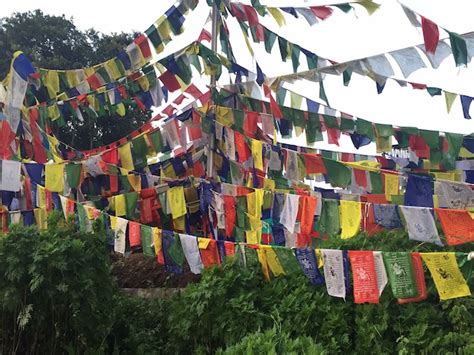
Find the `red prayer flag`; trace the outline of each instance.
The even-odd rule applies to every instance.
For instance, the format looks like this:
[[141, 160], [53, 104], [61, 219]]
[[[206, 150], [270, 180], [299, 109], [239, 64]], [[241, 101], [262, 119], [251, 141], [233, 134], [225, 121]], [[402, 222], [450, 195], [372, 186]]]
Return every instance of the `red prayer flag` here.
[[224, 244], [225, 255], [231, 257], [235, 256], [235, 244], [233, 242], [229, 242], [225, 241]]
[[252, 28], [253, 27], [259, 24], [258, 17], [258, 15], [256, 11], [252, 6], [248, 5], [242, 5], [244, 6], [244, 10], [249, 24]]
[[135, 38], [134, 42], [139, 48], [144, 58], [147, 59], [151, 58], [152, 55], [151, 52], [148, 39], [144, 34], [140, 34], [137, 38]]
[[315, 174], [319, 173], [326, 174], [327, 172], [322, 159], [320, 156], [312, 154], [304, 154], [305, 165], [306, 173], [309, 174]]
[[93, 74], [85, 79], [89, 84], [90, 88], [93, 90], [95, 90], [102, 86], [102, 84], [95, 72], [94, 74]]
[[314, 6], [309, 8], [311, 9], [311, 10], [315, 16], [322, 20], [324, 20], [328, 18], [333, 12], [333, 11], [330, 7], [326, 6]]
[[253, 138], [254, 138], [257, 131], [258, 126], [257, 125], [259, 117], [259, 116], [258, 112], [256, 112], [251, 111], [245, 113], [245, 117], [243, 127], [244, 134]]
[[426, 51], [430, 53], [435, 54], [436, 49], [439, 41], [439, 32], [438, 27], [436, 24], [422, 16], [421, 15], [422, 23], [422, 28], [425, 47]]
[[457, 245], [474, 242], [474, 220], [467, 210], [452, 210], [435, 208], [436, 213], [440, 222], [448, 245]]
[[141, 227], [139, 223], [131, 221], [129, 221], [128, 226], [128, 231], [130, 247], [132, 248], [136, 247], [141, 246]]
[[251, 153], [249, 148], [245, 141], [245, 138], [240, 132], [236, 131], [234, 133], [234, 141], [238, 155], [238, 161], [240, 162], [244, 162], [248, 160], [250, 156]]
[[220, 264], [220, 260], [217, 245], [217, 241], [210, 239], [206, 249], [200, 249], [201, 258], [204, 266], [208, 267]]
[[211, 42], [212, 38], [210, 33], [206, 30], [204, 28], [201, 32], [199, 37], [198, 38], [198, 42], [205, 42], [203, 41]]
[[170, 92], [173, 92], [179, 89], [180, 89], [180, 85], [178, 81], [175, 76], [171, 72], [167, 70], [162, 74], [158, 77]]
[[236, 214], [235, 201], [233, 196], [228, 195], [224, 195], [224, 199], [225, 221], [225, 226], [226, 236], [231, 238], [234, 227], [236, 218]]
[[353, 284], [354, 302], [359, 304], [364, 303], [379, 303], [379, 294], [377, 282], [377, 277], [375, 269], [375, 264], [373, 251], [349, 251], [348, 253], [351, 264], [353, 279]]
[[367, 174], [365, 170], [355, 168], [351, 169], [353, 170], [354, 175], [357, 186], [367, 188], [368, 186], [367, 178]]

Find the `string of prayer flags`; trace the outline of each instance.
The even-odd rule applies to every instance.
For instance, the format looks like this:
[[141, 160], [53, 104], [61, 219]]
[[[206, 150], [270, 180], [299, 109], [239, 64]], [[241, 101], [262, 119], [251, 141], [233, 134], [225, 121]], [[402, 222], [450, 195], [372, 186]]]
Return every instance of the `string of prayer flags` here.
[[471, 294], [470, 290], [457, 264], [455, 253], [449, 252], [444, 253], [421, 253], [421, 257], [427, 266], [433, 278], [438, 293], [441, 300], [447, 300], [455, 298], [470, 296]]

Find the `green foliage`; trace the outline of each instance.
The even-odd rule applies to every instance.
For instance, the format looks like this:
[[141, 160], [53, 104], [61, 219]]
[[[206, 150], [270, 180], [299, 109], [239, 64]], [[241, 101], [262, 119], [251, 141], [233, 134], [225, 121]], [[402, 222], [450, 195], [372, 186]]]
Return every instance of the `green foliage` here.
[[96, 234], [85, 234], [78, 231], [74, 226], [67, 224], [57, 216], [53, 215], [49, 220], [49, 229], [45, 231], [14, 226], [8, 235], [0, 237], [0, 304], [1, 310], [0, 333], [0, 353], [64, 353], [69, 346], [81, 353], [88, 349], [97, 349], [101, 348], [111, 325], [114, 286], [109, 273], [104, 237]]
[[216, 354], [223, 355], [271, 354], [308, 354], [312, 355], [321, 354], [328, 354], [321, 345], [314, 343], [313, 339], [304, 336], [293, 339], [290, 338], [288, 334], [277, 332], [275, 328], [263, 332], [259, 332], [251, 334], [245, 337], [238, 343], [224, 350], [220, 349]]
[[[257, 264], [247, 269], [233, 259], [220, 268], [211, 268], [204, 271], [200, 283], [192, 284], [172, 298], [151, 300], [121, 295], [113, 285], [108, 266], [102, 233], [86, 234], [79, 232], [56, 214], [49, 218], [49, 230], [42, 232], [26, 228], [14, 228], [8, 235], [0, 237], [0, 305], [2, 312], [0, 327], [0, 353], [65, 353], [82, 353], [88, 351], [131, 354], [247, 354], [259, 353], [280, 354], [339, 354], [343, 353], [426, 354], [436, 353], [451, 354], [471, 354], [474, 349], [474, 298], [464, 298], [440, 302], [428, 277], [429, 298], [424, 302], [399, 305], [387, 287], [378, 305], [356, 305], [350, 295], [346, 301], [328, 296], [324, 286], [318, 287], [311, 286], [303, 274], [297, 274], [276, 278], [269, 282], [264, 279]], [[395, 235], [374, 237], [365, 242], [365, 248], [383, 249], [379, 243], [387, 243], [386, 249], [395, 248], [398, 239], [399, 249], [408, 247], [403, 236]], [[323, 244], [339, 243], [334, 240]]]

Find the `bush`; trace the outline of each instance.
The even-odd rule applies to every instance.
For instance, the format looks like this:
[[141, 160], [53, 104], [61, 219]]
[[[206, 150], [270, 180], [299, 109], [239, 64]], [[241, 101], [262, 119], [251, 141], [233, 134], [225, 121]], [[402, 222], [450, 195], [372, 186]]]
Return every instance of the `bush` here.
[[311, 338], [302, 336], [292, 340], [287, 333], [278, 333], [274, 328], [263, 333], [259, 332], [251, 334], [245, 337], [238, 343], [229, 347], [225, 350], [219, 349], [216, 354], [223, 355], [240, 355], [263, 354], [309, 354], [307, 355], [328, 354], [321, 345], [315, 343]]
[[79, 352], [103, 347], [113, 319], [113, 302], [114, 284], [110, 276], [104, 237], [100, 234], [79, 232], [73, 225], [63, 222], [54, 212], [49, 219], [49, 230], [39, 231], [33, 228], [13, 227], [10, 233], [0, 238], [0, 305], [2, 313], [0, 325], [0, 353], [63, 353], [68, 349], [73, 349]]

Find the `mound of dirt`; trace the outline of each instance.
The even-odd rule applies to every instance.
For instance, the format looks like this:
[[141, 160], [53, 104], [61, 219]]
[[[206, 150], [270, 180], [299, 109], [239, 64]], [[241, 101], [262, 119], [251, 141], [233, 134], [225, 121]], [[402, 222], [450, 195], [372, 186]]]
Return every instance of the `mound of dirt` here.
[[111, 266], [112, 274], [120, 288], [183, 288], [188, 284], [200, 281], [200, 276], [196, 275], [185, 269], [183, 274], [175, 274], [164, 271], [164, 265], [159, 265], [155, 258], [146, 256], [140, 253], [135, 253], [128, 256], [124, 256], [117, 254], [111, 254]]

